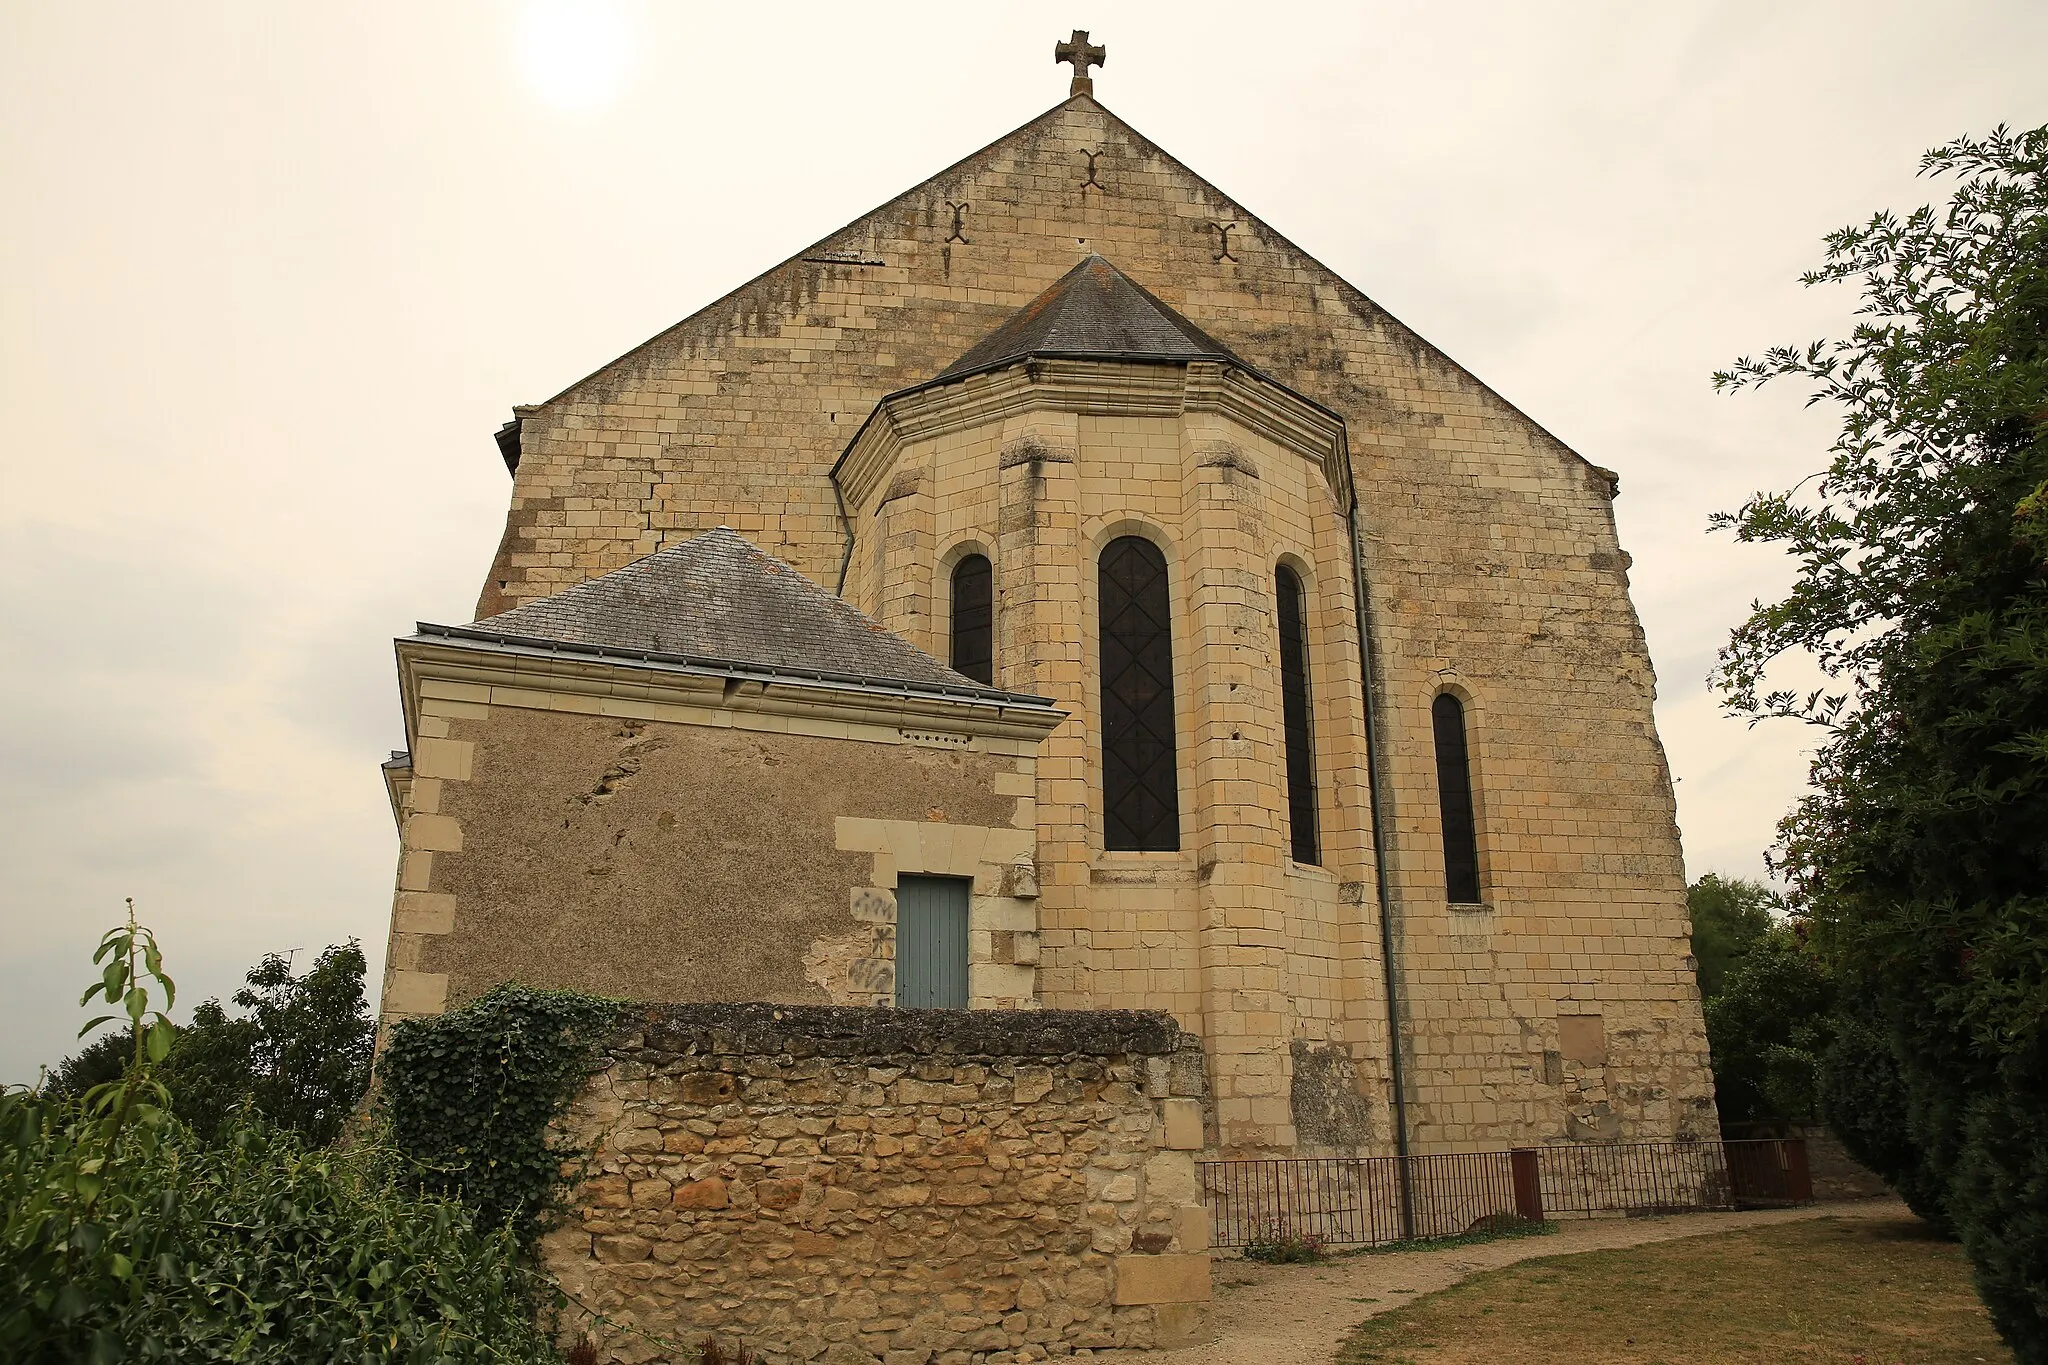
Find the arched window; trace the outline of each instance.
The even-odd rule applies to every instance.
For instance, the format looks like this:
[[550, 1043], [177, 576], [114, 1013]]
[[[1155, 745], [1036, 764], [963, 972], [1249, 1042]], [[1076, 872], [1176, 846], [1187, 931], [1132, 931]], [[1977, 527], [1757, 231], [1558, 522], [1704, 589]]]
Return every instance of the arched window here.
[[1481, 901], [1475, 816], [1463, 704], [1448, 691], [1435, 697], [1432, 709], [1447, 892], [1448, 901], [1454, 904], [1475, 904]]
[[1309, 691], [1307, 636], [1302, 585], [1294, 570], [1283, 564], [1275, 570], [1287, 790], [1292, 859], [1299, 864], [1320, 863]]
[[1141, 537], [1123, 537], [1109, 543], [1099, 559], [1101, 706], [1105, 847], [1110, 850], [1175, 851], [1179, 846], [1172, 665], [1167, 567], [1160, 549]]
[[984, 685], [993, 685], [993, 662], [992, 629], [993, 624], [992, 571], [989, 559], [981, 554], [971, 554], [962, 558], [953, 569], [951, 587], [951, 632], [950, 663], [954, 670]]

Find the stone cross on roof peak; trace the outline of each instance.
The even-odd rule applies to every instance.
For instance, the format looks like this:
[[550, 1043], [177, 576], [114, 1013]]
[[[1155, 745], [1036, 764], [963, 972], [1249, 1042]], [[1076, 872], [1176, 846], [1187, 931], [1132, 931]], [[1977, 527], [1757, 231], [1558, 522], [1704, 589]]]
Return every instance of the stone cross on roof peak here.
[[1055, 50], [1055, 63], [1071, 63], [1075, 69], [1070, 89], [1070, 96], [1093, 95], [1093, 82], [1088, 73], [1090, 66], [1106, 66], [1106, 48], [1099, 45], [1090, 46], [1089, 32], [1085, 30], [1074, 30], [1069, 40], [1057, 44]]

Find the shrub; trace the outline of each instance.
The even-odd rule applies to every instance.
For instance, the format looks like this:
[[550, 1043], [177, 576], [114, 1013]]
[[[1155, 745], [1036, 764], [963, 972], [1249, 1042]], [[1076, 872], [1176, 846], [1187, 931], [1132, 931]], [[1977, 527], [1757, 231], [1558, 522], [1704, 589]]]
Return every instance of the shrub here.
[[371, 1358], [392, 1361], [553, 1361], [557, 1358], [538, 1317], [542, 1291], [509, 1232], [483, 1232], [461, 1204], [405, 1190], [389, 1151], [325, 1152], [243, 1110], [208, 1144], [173, 1120], [155, 1132], [133, 1124], [114, 1134], [80, 1104], [12, 1091], [0, 1098], [0, 1358], [25, 1364], [82, 1360], [297, 1362]]
[[[1888, 1048], [1904, 1102], [1902, 1139], [1919, 1151], [1906, 1165], [1958, 1230], [1995, 1323], [2024, 1365], [2048, 1363], [2048, 1040], [2048, 573], [2048, 127], [1957, 140], [1924, 156], [1922, 172], [1959, 178], [1947, 202], [1837, 230], [1808, 282], [1858, 285], [1857, 323], [1845, 338], [1771, 350], [1716, 377], [1723, 388], [1796, 377], [1844, 414], [1827, 470], [1718, 519], [1747, 541], [1785, 545], [1797, 560], [1793, 586], [1779, 601], [1758, 604], [1724, 649], [1715, 677], [1731, 706], [1754, 717], [1793, 716], [1821, 728], [1808, 794], [1782, 825], [1776, 861], [1854, 1009]], [[1772, 685], [1776, 662], [1790, 653], [1818, 665], [1823, 683], [1807, 693]], [[1830, 1086], [1852, 1110], [1865, 1086], [1846, 1072], [1851, 1056], [1879, 1057], [1866, 1039], [1833, 1058]], [[1877, 1094], [1866, 1114], [1884, 1113], [1890, 1097]]]
[[1285, 1218], [1260, 1226], [1242, 1248], [1245, 1259], [1268, 1264], [1311, 1263], [1325, 1259], [1328, 1250], [1326, 1239], [1315, 1233], [1296, 1232]]
[[[102, 998], [126, 1015], [128, 1051], [120, 1071], [76, 1098], [0, 1087], [0, 1358], [25, 1365], [77, 1361], [557, 1361], [538, 1312], [542, 1290], [510, 1229], [483, 1232], [463, 1205], [409, 1190], [393, 1153], [369, 1145], [347, 1153], [315, 1150], [247, 1105], [229, 1115], [211, 1144], [178, 1120], [157, 1071], [172, 1049], [174, 1032], [162, 1011], [175, 997], [153, 935], [135, 922], [131, 905], [128, 923], [106, 934], [93, 960], [104, 968], [83, 999]], [[101, 1016], [84, 1033], [119, 1016]]]

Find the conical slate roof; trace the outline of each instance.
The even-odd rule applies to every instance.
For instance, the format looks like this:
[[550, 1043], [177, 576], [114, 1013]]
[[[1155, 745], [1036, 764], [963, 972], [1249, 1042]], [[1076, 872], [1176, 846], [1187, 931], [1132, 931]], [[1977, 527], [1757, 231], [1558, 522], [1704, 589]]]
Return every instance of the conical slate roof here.
[[1174, 362], [1209, 359], [1248, 368], [1231, 351], [1132, 280], [1098, 254], [1089, 256], [943, 371], [934, 383], [998, 368], [1035, 356]]
[[691, 664], [732, 665], [769, 672], [1012, 698], [958, 674], [728, 528], [719, 527], [565, 591], [458, 628], [422, 626], [422, 633], [513, 642], [558, 642], [608, 654], [656, 655]]

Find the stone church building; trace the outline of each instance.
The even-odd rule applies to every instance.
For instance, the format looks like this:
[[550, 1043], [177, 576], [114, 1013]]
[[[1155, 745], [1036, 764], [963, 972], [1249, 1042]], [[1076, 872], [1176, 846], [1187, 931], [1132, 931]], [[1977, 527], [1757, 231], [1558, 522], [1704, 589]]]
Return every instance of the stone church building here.
[[1354, 288], [1105, 109], [1080, 79], [1071, 98], [571, 385], [499, 431], [511, 506], [471, 624], [425, 626], [396, 644], [408, 748], [385, 768], [403, 838], [383, 1008], [386, 1019], [449, 1009], [507, 979], [659, 1001], [749, 1000], [918, 1007], [1164, 1009], [1203, 1041], [1208, 1068], [1204, 1146], [1229, 1153], [1418, 1153], [1561, 1141], [1716, 1136], [1671, 783], [1651, 712], [1655, 686], [1611, 512], [1618, 477], [1582, 458]]

